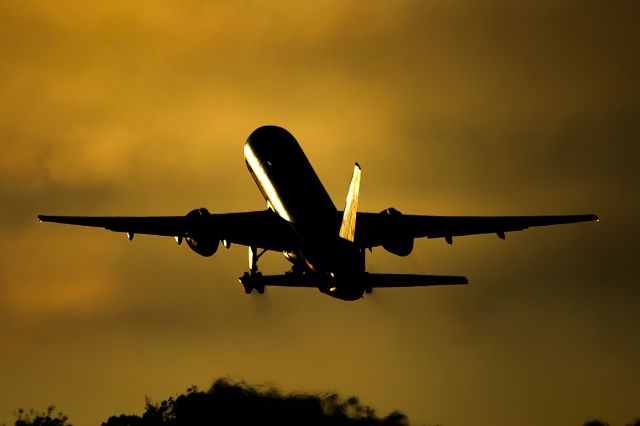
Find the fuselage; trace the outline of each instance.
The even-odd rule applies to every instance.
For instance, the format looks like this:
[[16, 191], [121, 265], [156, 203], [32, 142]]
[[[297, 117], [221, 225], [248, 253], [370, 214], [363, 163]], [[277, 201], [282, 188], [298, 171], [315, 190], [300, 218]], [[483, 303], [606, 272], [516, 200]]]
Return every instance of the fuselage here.
[[299, 251], [293, 254], [309, 272], [328, 275], [332, 280], [345, 278], [341, 286], [343, 291], [355, 291], [360, 298], [363, 289], [357, 289], [353, 280], [357, 274], [364, 272], [364, 252], [352, 243], [339, 237], [340, 219], [339, 213], [330, 197], [295, 138], [285, 129], [275, 126], [264, 126], [255, 130], [249, 137], [244, 147], [244, 156], [249, 170], [267, 203], [268, 207], [289, 223], [299, 238]]

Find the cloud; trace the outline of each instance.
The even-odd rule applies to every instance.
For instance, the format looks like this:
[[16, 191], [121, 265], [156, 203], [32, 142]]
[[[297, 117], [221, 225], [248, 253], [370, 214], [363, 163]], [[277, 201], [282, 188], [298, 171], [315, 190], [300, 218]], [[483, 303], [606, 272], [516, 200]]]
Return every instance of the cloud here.
[[[451, 423], [470, 423], [470, 413], [484, 410], [492, 423], [519, 424], [529, 408], [530, 425], [544, 422], [545, 413], [533, 412], [532, 398], [557, 413], [565, 424], [580, 422], [571, 415], [596, 400], [625, 417], [638, 403], [631, 398], [640, 344], [632, 325], [639, 298], [636, 274], [638, 152], [639, 70], [637, 10], [636, 2], [544, 1], [516, 6], [508, 1], [423, 1], [223, 2], [49, 3], [7, 0], [0, 3], [0, 326], [7, 385], [15, 391], [1, 402], [7, 413], [16, 401], [48, 401], [53, 393], [85, 423], [95, 423], [108, 406], [129, 407], [125, 393], [171, 392], [206, 369], [208, 377], [232, 374], [295, 388], [311, 383], [351, 390], [389, 410], [401, 400], [413, 419], [433, 414]], [[37, 224], [36, 214], [117, 215], [175, 215], [203, 206], [214, 212], [254, 210], [265, 206], [243, 163], [241, 145], [254, 128], [267, 123], [283, 125], [296, 136], [337, 205], [343, 204], [354, 160], [363, 165], [362, 210], [377, 211], [393, 206], [408, 214], [489, 214], [599, 213], [602, 222], [509, 234], [506, 242], [487, 236], [460, 238], [450, 247], [440, 241], [420, 240], [410, 258], [397, 258], [379, 249], [367, 258], [377, 272], [464, 274], [472, 281], [466, 288], [382, 290], [372, 298], [347, 307], [312, 290], [274, 289], [262, 299], [244, 296], [236, 278], [247, 268], [246, 249], [235, 246], [204, 260], [168, 239], [139, 236], [132, 242], [106, 231]], [[290, 267], [278, 253], [262, 258], [264, 270], [280, 273]], [[597, 386], [576, 386], [576, 378], [621, 390], [615, 400], [600, 397]], [[94, 395], [81, 392], [96, 381], [104, 384]], [[512, 392], [528, 379], [528, 392]]]

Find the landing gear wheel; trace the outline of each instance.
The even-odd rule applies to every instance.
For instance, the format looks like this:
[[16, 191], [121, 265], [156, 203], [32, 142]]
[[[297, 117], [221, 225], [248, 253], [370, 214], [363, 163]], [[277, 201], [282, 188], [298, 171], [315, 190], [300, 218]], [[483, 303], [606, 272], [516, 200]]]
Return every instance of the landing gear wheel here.
[[246, 272], [238, 279], [243, 286], [246, 294], [251, 294], [255, 288], [259, 294], [263, 294], [265, 289], [264, 285], [258, 282], [262, 276], [261, 272], [256, 272], [253, 274], [248, 273], [250, 272]]
[[250, 294], [253, 290], [253, 286], [251, 282], [251, 278], [252, 278], [248, 272], [245, 272], [239, 279], [240, 282], [243, 286], [246, 294]]

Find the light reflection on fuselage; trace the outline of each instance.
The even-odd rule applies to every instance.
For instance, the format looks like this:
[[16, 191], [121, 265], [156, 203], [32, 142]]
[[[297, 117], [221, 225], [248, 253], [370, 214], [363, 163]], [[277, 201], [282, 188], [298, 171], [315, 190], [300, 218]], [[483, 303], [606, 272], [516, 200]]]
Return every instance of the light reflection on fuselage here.
[[355, 263], [352, 257], [362, 255], [352, 244], [339, 238], [338, 234], [340, 224], [337, 210], [330, 197], [295, 138], [287, 130], [274, 126], [263, 126], [254, 131], [249, 137], [244, 147], [245, 160], [252, 175], [269, 206], [284, 219], [289, 222], [300, 239], [300, 253], [308, 268], [316, 272], [331, 273], [357, 272], [352, 270]]

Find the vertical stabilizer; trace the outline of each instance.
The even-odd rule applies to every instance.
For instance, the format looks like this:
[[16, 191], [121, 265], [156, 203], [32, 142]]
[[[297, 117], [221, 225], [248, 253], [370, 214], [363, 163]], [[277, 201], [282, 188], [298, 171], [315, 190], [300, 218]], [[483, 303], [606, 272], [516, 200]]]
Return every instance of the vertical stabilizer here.
[[346, 199], [346, 203], [343, 215], [342, 223], [339, 232], [339, 236], [344, 239], [352, 242], [354, 241], [356, 220], [358, 205], [359, 190], [361, 177], [361, 169], [358, 163], [355, 163], [352, 179]]

